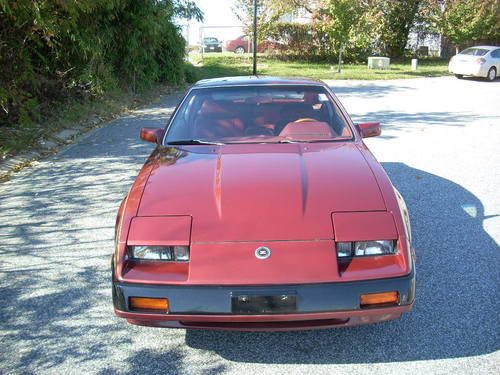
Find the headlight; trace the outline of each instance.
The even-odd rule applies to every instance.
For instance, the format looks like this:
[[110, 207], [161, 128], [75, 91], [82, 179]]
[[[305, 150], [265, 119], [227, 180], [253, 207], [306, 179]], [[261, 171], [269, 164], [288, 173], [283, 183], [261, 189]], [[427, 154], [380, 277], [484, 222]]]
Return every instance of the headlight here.
[[370, 241], [344, 242], [336, 243], [337, 254], [337, 258], [341, 259], [345, 259], [355, 257], [386, 255], [395, 254], [397, 251], [396, 245], [396, 241], [390, 240], [374, 240]]
[[130, 256], [132, 259], [141, 260], [151, 260], [171, 262], [189, 262], [189, 246], [128, 246]]

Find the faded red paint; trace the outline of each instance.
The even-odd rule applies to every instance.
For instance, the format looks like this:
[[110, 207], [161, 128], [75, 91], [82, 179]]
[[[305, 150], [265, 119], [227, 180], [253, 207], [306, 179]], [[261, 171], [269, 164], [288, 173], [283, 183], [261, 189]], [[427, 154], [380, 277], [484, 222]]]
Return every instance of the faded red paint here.
[[[199, 145], [170, 147], [159, 146], [145, 164], [120, 208], [117, 223], [117, 242], [114, 260], [115, 281], [131, 283], [175, 285], [271, 285], [355, 281], [397, 277], [409, 274], [412, 266], [409, 243], [399, 205], [389, 178], [363, 142], [351, 119], [348, 124], [355, 135], [353, 141], [324, 143]], [[339, 273], [334, 242], [356, 240], [397, 239], [398, 251], [395, 255], [353, 259], [346, 269]], [[191, 259], [187, 264], [144, 263], [126, 260], [126, 246], [142, 244], [190, 245]], [[308, 317], [303, 314], [289, 314], [281, 320], [338, 319], [351, 319], [339, 325], [351, 325], [397, 318], [401, 313], [410, 309], [410, 305], [377, 310], [334, 313]], [[151, 319], [152, 326], [159, 320], [174, 320], [199, 321], [199, 317], [162, 316], [115, 311], [118, 315], [142, 324]], [[273, 256], [264, 262], [255, 258], [254, 251], [257, 246], [272, 246]], [[204, 316], [202, 322], [239, 322], [239, 318], [234, 316], [222, 318]], [[259, 316], [243, 316], [246, 322], [260, 320]], [[264, 320], [280, 320], [278, 314]], [[346, 115], [341, 103], [336, 103]], [[183, 326], [174, 322], [169, 326]]]
[[297, 314], [256, 315], [252, 316], [246, 315], [168, 315], [131, 313], [115, 310], [115, 314], [120, 317], [125, 318], [132, 324], [155, 327], [178, 328], [213, 329], [224, 330], [255, 331], [276, 331], [310, 329], [319, 329], [336, 328], [383, 322], [400, 318], [401, 314], [410, 311], [413, 306], [409, 305], [386, 308], [364, 310]]

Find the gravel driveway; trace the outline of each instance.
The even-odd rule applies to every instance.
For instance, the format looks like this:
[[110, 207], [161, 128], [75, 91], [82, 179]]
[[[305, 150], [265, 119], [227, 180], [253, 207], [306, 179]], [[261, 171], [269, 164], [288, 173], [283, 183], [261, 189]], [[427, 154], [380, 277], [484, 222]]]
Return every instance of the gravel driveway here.
[[113, 316], [110, 288], [110, 256], [113, 246], [113, 226], [118, 205], [152, 146], [138, 140], [138, 128], [145, 126], [163, 126], [178, 98], [168, 98], [159, 105], [131, 113], [92, 133], [54, 158], [18, 173], [11, 181], [0, 185], [0, 340], [0, 373], [105, 374], [185, 373], [190, 374], [235, 373], [413, 374], [500, 374], [500, 193], [500, 80], [491, 83], [446, 77], [376, 82], [336, 81], [330, 82], [355, 120], [375, 120], [383, 123], [382, 137], [367, 140], [368, 145], [383, 164], [396, 186], [405, 197], [412, 217], [414, 240], [417, 251], [417, 300], [413, 311], [397, 321], [377, 325], [335, 330], [277, 333], [206, 332], [147, 328], [131, 326]]

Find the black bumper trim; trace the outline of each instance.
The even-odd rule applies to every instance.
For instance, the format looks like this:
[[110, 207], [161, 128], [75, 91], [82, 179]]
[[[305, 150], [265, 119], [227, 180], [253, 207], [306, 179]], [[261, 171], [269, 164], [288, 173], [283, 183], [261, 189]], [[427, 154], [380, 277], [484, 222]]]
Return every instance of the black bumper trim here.
[[169, 312], [173, 314], [231, 314], [231, 295], [236, 294], [257, 294], [264, 295], [297, 294], [297, 313], [309, 313], [354, 310], [360, 310], [359, 298], [361, 294], [391, 291], [398, 291], [400, 296], [400, 305], [408, 305], [414, 302], [415, 294], [415, 273], [413, 267], [412, 272], [404, 277], [347, 282], [274, 286], [203, 286], [151, 285], [113, 282], [112, 291], [114, 307], [119, 310], [128, 312], [128, 298], [132, 296], [160, 298], [169, 298]]

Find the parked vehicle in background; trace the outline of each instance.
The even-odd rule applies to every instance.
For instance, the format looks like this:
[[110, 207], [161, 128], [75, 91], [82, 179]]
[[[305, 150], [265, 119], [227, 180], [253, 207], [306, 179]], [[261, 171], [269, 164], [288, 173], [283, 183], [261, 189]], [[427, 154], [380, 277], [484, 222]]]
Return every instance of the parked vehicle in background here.
[[[224, 44], [224, 48], [226, 51], [238, 53], [239, 54], [249, 52], [253, 52], [253, 43], [247, 36], [243, 35], [233, 40], [227, 40]], [[276, 42], [267, 41], [263, 41], [257, 45], [257, 52], [261, 53], [273, 48], [276, 46]]]
[[460, 79], [466, 76], [483, 77], [492, 82], [499, 74], [500, 70], [500, 47], [494, 46], [476, 46], [465, 49], [451, 58], [449, 65], [449, 72], [453, 73], [456, 77]]
[[222, 42], [217, 39], [218, 38], [212, 37], [204, 37], [202, 43], [201, 48], [202, 48], [204, 52], [222, 52]]

